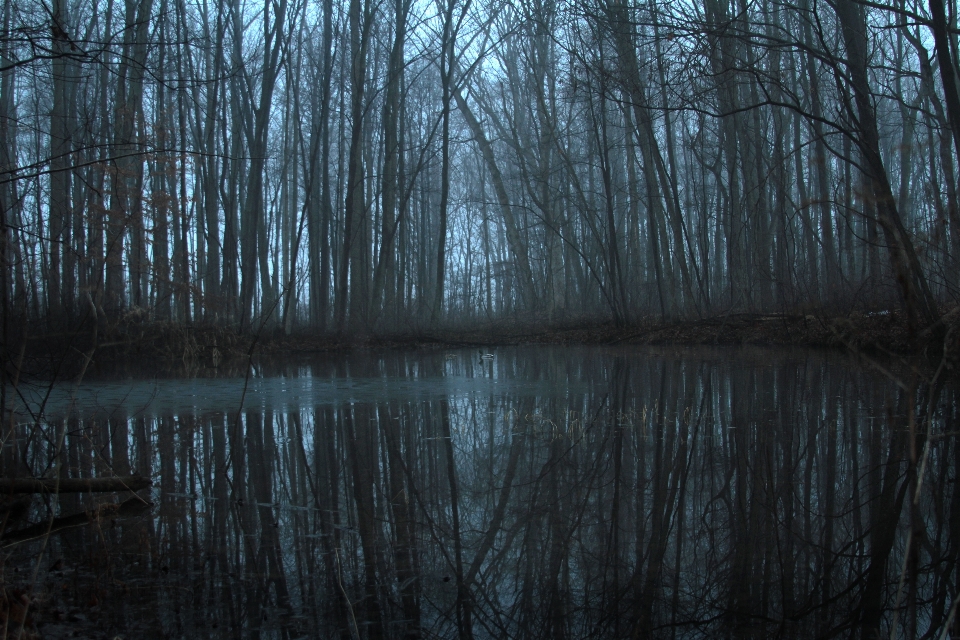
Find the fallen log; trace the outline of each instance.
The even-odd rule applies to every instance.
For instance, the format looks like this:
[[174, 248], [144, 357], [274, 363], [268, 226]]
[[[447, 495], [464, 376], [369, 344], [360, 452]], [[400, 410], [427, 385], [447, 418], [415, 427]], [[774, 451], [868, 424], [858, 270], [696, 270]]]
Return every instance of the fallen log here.
[[142, 514], [151, 507], [152, 503], [135, 496], [121, 503], [112, 503], [104, 504], [80, 513], [59, 517], [48, 522], [44, 522], [4, 533], [0, 539], [5, 547], [16, 543], [41, 537], [50, 534], [58, 533], [66, 529], [77, 527], [112, 517], [129, 517]]
[[109, 478], [68, 478], [64, 479], [30, 478], [0, 478], [0, 494], [31, 493], [75, 493], [138, 491], [150, 486], [152, 482], [149, 478], [138, 476]]

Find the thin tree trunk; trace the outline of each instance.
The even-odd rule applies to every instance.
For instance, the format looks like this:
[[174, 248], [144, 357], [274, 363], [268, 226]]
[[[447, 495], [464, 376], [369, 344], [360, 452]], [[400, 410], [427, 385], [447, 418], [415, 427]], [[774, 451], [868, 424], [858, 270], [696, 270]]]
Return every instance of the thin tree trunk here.
[[403, 150], [400, 144], [401, 102], [403, 98], [401, 91], [404, 71], [404, 50], [407, 26], [406, 22], [410, 7], [410, 0], [394, 0], [395, 21], [393, 45], [391, 49], [383, 111], [384, 158], [381, 203], [382, 211], [382, 225], [380, 251], [373, 278], [371, 311], [389, 323], [394, 310], [395, 286], [396, 239], [398, 220], [397, 208], [398, 194], [401, 184], [398, 174]]
[[359, 245], [365, 241], [365, 214], [363, 147], [364, 111], [364, 90], [366, 75], [370, 13], [369, 0], [351, 0], [349, 7], [351, 54], [350, 80], [351, 94], [351, 131], [344, 215], [343, 237], [336, 293], [336, 323], [338, 334], [345, 332], [349, 309], [349, 318], [354, 329], [364, 329], [366, 321], [367, 291], [362, 281], [364, 272], [362, 263], [365, 253]]
[[72, 43], [67, 31], [71, 29], [66, 3], [62, 0], [55, 0], [52, 4], [51, 26], [53, 43], [52, 62], [53, 97], [50, 118], [50, 185], [49, 208], [49, 268], [47, 282], [47, 317], [58, 323], [63, 321], [65, 311], [64, 298], [74, 294], [62, 290], [62, 270], [61, 259], [66, 261], [71, 215], [71, 175], [70, 171], [72, 144], [72, 111], [75, 105], [70, 103], [72, 64], [69, 56]]
[[482, 126], [458, 88], [453, 86], [452, 94], [457, 103], [458, 107], [473, 135], [488, 169], [503, 219], [507, 240], [518, 274], [519, 292], [525, 309], [536, 309], [536, 300], [535, 285], [528, 255], [527, 243], [522, 239], [519, 226], [502, 173], [497, 163], [493, 148], [486, 136]]
[[[152, 0], [126, 0], [123, 54], [118, 70], [117, 93], [114, 109], [115, 116], [114, 147], [116, 155], [106, 248], [106, 310], [116, 319], [126, 305], [126, 279], [123, 262], [124, 245], [128, 230], [136, 236], [141, 235], [144, 229], [135, 227], [142, 222], [142, 192], [143, 180], [142, 165], [135, 126], [142, 113], [143, 82], [147, 52], [147, 36], [152, 9]], [[132, 248], [135, 253], [130, 275], [135, 291], [140, 285], [141, 265], [139, 265], [141, 244], [134, 242]]]
[[454, 69], [455, 30], [453, 23], [453, 12], [455, 0], [446, 0], [444, 11], [444, 25], [441, 46], [440, 72], [442, 101], [441, 110], [441, 175], [438, 228], [436, 270], [434, 297], [431, 307], [431, 323], [436, 324], [440, 319], [443, 310], [447, 231], [450, 170], [450, 127], [452, 74]]

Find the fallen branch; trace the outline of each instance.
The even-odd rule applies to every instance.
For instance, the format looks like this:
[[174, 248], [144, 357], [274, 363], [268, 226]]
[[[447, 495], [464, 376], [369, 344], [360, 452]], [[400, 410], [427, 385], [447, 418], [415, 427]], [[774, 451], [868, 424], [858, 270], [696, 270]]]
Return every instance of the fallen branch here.
[[20, 478], [10, 479], [0, 478], [0, 494], [29, 493], [76, 493], [138, 491], [150, 486], [153, 482], [148, 478], [137, 476], [111, 478], [81, 478], [55, 479]]
[[56, 518], [51, 522], [41, 523], [5, 533], [1, 539], [4, 547], [20, 542], [60, 532], [66, 529], [81, 526], [111, 517], [127, 517], [139, 515], [151, 508], [152, 503], [135, 496], [121, 503], [114, 503], [104, 504], [83, 512]]

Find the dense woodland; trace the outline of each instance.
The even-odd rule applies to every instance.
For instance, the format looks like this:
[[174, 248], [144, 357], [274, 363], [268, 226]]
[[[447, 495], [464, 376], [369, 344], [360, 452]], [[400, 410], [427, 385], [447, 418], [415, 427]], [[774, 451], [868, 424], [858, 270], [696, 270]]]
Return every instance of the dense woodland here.
[[731, 312], [775, 312], [903, 306], [915, 325], [931, 323], [957, 297], [960, 274], [958, 29], [954, 4], [856, 0], [665, 3], [619, 0], [393, 1], [6, 0], [0, 18], [0, 239], [3, 315], [8, 325], [56, 329], [96, 317], [101, 326], [132, 317], [236, 327], [374, 333], [504, 319], [555, 323], [602, 320], [624, 325], [642, 318], [692, 318]]

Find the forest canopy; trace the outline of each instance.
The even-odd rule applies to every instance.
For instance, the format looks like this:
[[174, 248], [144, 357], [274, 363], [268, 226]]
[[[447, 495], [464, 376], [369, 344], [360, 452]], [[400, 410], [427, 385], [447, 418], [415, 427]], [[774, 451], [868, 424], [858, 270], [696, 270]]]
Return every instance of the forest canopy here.
[[766, 313], [903, 307], [913, 325], [929, 325], [957, 298], [960, 275], [958, 29], [954, 3], [844, 0], [655, 2], [619, 0], [382, 0], [224, 0], [6, 0], [0, 18], [0, 301], [7, 324], [55, 330], [94, 318], [107, 325], [131, 314], [174, 323], [346, 333], [378, 333], [508, 318], [553, 324], [600, 320], [623, 326], [646, 317], [682, 319], [745, 311]]

